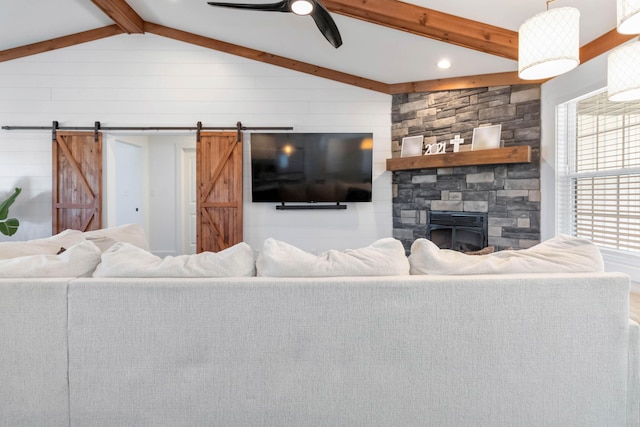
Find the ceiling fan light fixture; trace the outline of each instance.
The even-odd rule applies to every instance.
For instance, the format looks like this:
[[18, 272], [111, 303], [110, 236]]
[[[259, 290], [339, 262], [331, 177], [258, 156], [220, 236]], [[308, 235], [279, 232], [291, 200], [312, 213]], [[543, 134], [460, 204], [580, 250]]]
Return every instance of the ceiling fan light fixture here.
[[615, 102], [636, 100], [640, 99], [640, 67], [637, 66], [640, 62], [640, 41], [636, 41], [621, 46], [610, 52], [607, 59], [607, 77], [608, 99]]
[[640, 34], [640, 0], [617, 0], [617, 31], [622, 34]]
[[314, 7], [313, 1], [305, 0], [293, 0], [290, 5], [291, 11], [297, 15], [302, 15], [300, 16], [309, 15], [313, 11]]
[[550, 78], [567, 72], [579, 65], [579, 21], [580, 13], [577, 8], [567, 7], [550, 9], [538, 14], [524, 22], [519, 29], [518, 69], [520, 78], [526, 80], [534, 80]]

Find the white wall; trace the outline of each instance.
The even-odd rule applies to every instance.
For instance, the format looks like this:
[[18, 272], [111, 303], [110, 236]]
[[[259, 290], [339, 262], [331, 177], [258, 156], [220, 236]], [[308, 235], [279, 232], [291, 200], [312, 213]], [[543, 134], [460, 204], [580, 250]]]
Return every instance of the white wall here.
[[[276, 211], [274, 206], [251, 204], [249, 196], [249, 167], [245, 168], [245, 241], [257, 249], [266, 237], [272, 236], [310, 250], [363, 246], [381, 237], [391, 236], [391, 174], [385, 171], [385, 159], [390, 157], [391, 134], [390, 127], [391, 96], [378, 93], [152, 35], [122, 35], [46, 53], [0, 63], [0, 125], [25, 126], [34, 125], [49, 126], [54, 119], [62, 126], [92, 126], [96, 120], [104, 126], [194, 126], [200, 120], [204, 126], [234, 126], [238, 120], [246, 126], [292, 126], [296, 132], [374, 132], [374, 203], [349, 204], [347, 211]], [[30, 239], [51, 235], [51, 133], [47, 131], [1, 131], [0, 135], [0, 198], [6, 197], [14, 186], [22, 186], [23, 192], [11, 211], [23, 224], [13, 239]], [[149, 223], [152, 244], [160, 251], [171, 251], [169, 229], [156, 226], [150, 216]], [[150, 146], [149, 153], [149, 205], [153, 205], [152, 191], [160, 185], [160, 175], [153, 173], [154, 155]], [[163, 212], [169, 217], [175, 213]]]
[[[384, 172], [386, 166], [385, 159], [390, 156], [390, 151], [378, 148], [389, 144], [379, 138], [385, 130], [374, 127], [359, 126], [354, 132], [374, 132], [374, 148], [373, 159], [374, 165], [373, 203], [346, 203], [347, 210], [294, 210], [276, 211], [274, 203], [251, 203], [251, 176], [247, 173], [250, 169], [250, 145], [247, 137], [244, 142], [244, 171], [243, 194], [245, 210], [244, 215], [244, 240], [253, 245], [271, 236], [316, 253], [331, 248], [342, 249], [366, 246], [379, 237], [392, 237], [392, 214], [390, 172]], [[309, 127], [303, 131], [314, 132], [329, 131], [329, 128]]]

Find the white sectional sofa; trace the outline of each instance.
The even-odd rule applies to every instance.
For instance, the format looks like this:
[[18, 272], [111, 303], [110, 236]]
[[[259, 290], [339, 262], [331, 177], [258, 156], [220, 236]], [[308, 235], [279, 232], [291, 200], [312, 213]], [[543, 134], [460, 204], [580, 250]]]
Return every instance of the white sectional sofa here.
[[628, 319], [629, 278], [619, 273], [573, 273], [357, 276], [343, 277], [305, 277], [131, 278], [105, 277], [0, 279], [0, 426], [481, 426], [638, 426], [640, 410], [640, 327]]

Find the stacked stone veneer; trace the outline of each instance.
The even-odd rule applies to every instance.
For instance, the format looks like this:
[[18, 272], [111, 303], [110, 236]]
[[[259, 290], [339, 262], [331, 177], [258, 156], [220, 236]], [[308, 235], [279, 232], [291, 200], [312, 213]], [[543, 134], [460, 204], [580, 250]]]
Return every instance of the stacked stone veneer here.
[[[483, 124], [502, 124], [501, 138], [504, 147], [523, 145], [531, 145], [533, 162], [520, 164], [468, 166], [463, 167], [399, 171], [393, 172], [393, 236], [403, 242], [407, 252], [414, 239], [426, 237], [426, 213], [428, 209], [488, 213], [488, 243], [498, 250], [508, 248], [526, 248], [540, 242], [540, 167], [540, 85], [519, 85], [394, 95], [392, 102], [392, 123], [393, 157], [399, 157], [402, 137], [424, 135], [425, 143], [448, 142], [459, 134], [465, 141], [465, 145], [471, 145], [473, 129]], [[447, 152], [453, 148], [448, 144]]]

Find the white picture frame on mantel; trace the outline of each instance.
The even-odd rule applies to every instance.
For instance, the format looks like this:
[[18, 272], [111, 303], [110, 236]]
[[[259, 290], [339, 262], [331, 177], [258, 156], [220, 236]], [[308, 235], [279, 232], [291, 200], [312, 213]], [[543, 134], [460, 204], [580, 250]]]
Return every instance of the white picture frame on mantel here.
[[423, 147], [424, 135], [418, 136], [403, 137], [402, 141], [401, 152], [401, 157], [406, 157], [421, 156], [423, 153]]
[[474, 128], [471, 149], [471, 151], [500, 148], [501, 146], [501, 124], [496, 125], [484, 126]]

